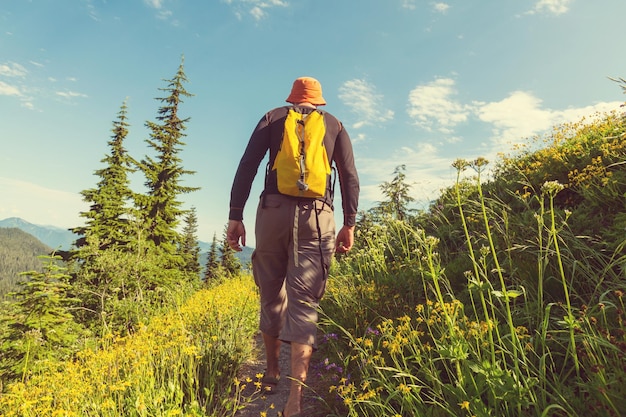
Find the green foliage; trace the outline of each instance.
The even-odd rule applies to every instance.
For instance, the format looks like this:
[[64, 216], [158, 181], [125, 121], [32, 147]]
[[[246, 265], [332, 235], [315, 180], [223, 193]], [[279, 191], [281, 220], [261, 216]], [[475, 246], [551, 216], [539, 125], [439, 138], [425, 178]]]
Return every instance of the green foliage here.
[[[80, 214], [87, 219], [84, 226], [75, 228], [74, 232], [81, 236], [71, 257], [71, 268], [75, 290], [83, 302], [80, 309], [74, 313], [77, 318], [96, 333], [103, 334], [112, 331], [125, 332], [134, 330], [140, 321], [147, 319], [182, 294], [187, 294], [198, 286], [200, 277], [199, 250], [197, 239], [197, 217], [194, 209], [187, 211], [180, 209], [179, 194], [197, 190], [180, 184], [184, 175], [193, 173], [182, 168], [179, 153], [184, 144], [181, 140], [188, 119], [179, 120], [179, 105], [184, 97], [192, 96], [182, 86], [187, 80], [181, 63], [175, 76], [163, 90], [170, 94], [160, 100], [163, 104], [158, 113], [157, 122], [147, 122], [151, 137], [146, 143], [158, 153], [156, 157], [137, 162], [127, 154], [123, 144], [128, 133], [127, 110], [125, 102], [112, 126], [113, 135], [108, 144], [112, 151], [102, 161], [106, 166], [94, 173], [100, 178], [97, 187], [81, 192], [85, 200], [91, 203], [89, 211]], [[136, 170], [134, 165], [146, 176], [146, 194], [135, 193], [129, 187], [128, 175]], [[180, 219], [185, 222], [182, 233], [177, 232]]]
[[192, 207], [187, 213], [184, 220], [185, 222], [185, 226], [182, 232], [182, 239], [180, 251], [184, 259], [184, 265], [183, 270], [191, 275], [198, 277], [198, 282], [201, 269], [199, 261], [200, 249], [198, 243], [197, 235], [198, 221], [195, 207]]
[[168, 87], [160, 89], [170, 95], [158, 99], [162, 104], [158, 111], [157, 122], [147, 121], [146, 125], [150, 131], [150, 139], [146, 140], [147, 144], [157, 152], [155, 157], [147, 156], [137, 165], [145, 177], [146, 194], [136, 196], [137, 205], [147, 232], [147, 239], [160, 255], [165, 267], [184, 267], [185, 261], [178, 251], [182, 238], [176, 230], [182, 216], [186, 213], [181, 208], [180, 195], [194, 191], [199, 188], [182, 185], [183, 176], [195, 173], [184, 169], [179, 154], [184, 143], [182, 140], [188, 119], [179, 119], [179, 107], [185, 97], [192, 96], [184, 89], [184, 84], [187, 80], [182, 61], [176, 74], [172, 79], [167, 80]]
[[241, 396], [242, 386], [234, 379], [240, 368], [250, 355], [252, 347], [251, 341], [257, 327], [258, 299], [252, 279], [248, 275], [228, 280], [213, 288], [201, 290], [184, 300], [173, 300], [167, 310], [138, 327], [134, 333], [122, 336], [114, 333], [108, 333], [95, 341], [93, 346], [84, 348], [71, 360], [54, 362], [52, 366], [21, 381], [15, 381], [4, 386], [5, 390], [0, 397], [0, 415], [5, 417], [66, 416], [189, 416], [234, 416], [244, 400]]
[[223, 275], [221, 268], [220, 258], [218, 252], [218, 247], [216, 234], [214, 233], [207, 259], [204, 278], [205, 284], [209, 285], [215, 282], [219, 277]]
[[389, 182], [385, 182], [380, 185], [382, 192], [386, 199], [378, 203], [379, 204], [369, 211], [369, 214], [375, 218], [380, 218], [386, 216], [391, 216], [395, 219], [400, 220], [409, 220], [413, 210], [409, 208], [410, 203], [414, 202], [414, 198], [410, 196], [411, 185], [406, 182], [405, 165], [401, 165], [395, 168], [393, 179]]
[[[360, 218], [355, 251], [336, 262], [323, 305], [326, 336], [321, 351], [327, 354], [324, 376], [341, 401], [329, 403], [336, 415], [363, 416], [395, 415], [462, 416], [560, 416], [597, 415], [618, 416], [626, 414], [626, 369], [623, 364], [626, 335], [624, 306], [626, 253], [623, 226], [624, 222], [626, 121], [622, 115], [608, 114], [589, 123], [563, 126], [552, 133], [551, 146], [502, 159], [489, 182], [482, 182], [488, 162], [481, 158], [471, 162], [459, 160], [453, 164], [459, 174], [455, 185], [444, 191], [427, 212], [407, 221], [366, 213]], [[410, 286], [410, 277], [421, 284]], [[468, 177], [468, 167], [476, 173]]]
[[[88, 239], [97, 240], [102, 250], [112, 247], [119, 248], [128, 245], [133, 237], [132, 226], [129, 219], [133, 216], [129, 205], [132, 201], [133, 194], [129, 187], [130, 182], [128, 175], [134, 171], [132, 167], [133, 161], [124, 147], [124, 141], [128, 133], [127, 110], [125, 102], [119, 111], [117, 120], [113, 122], [113, 136], [109, 142], [110, 152], [102, 161], [107, 166], [94, 172], [100, 179], [96, 188], [88, 189], [81, 192], [84, 201], [90, 203], [90, 210], [79, 215], [87, 220], [84, 226], [74, 228], [73, 232], [81, 236], [76, 242], [77, 248], [83, 247]], [[87, 263], [82, 267], [89, 268], [89, 260], [79, 252], [72, 255], [81, 259]]]
[[229, 277], [233, 277], [238, 275], [241, 273], [242, 267], [240, 260], [235, 256], [235, 252], [228, 243], [226, 234], [227, 226], [226, 226], [223, 233], [222, 244], [220, 248], [220, 258], [221, 268], [224, 274]]
[[59, 263], [60, 256], [41, 256], [48, 261], [44, 266], [43, 272], [30, 271], [23, 274], [29, 278], [19, 283], [20, 289], [10, 295], [14, 302], [6, 304], [7, 309], [1, 317], [4, 330], [0, 343], [2, 355], [0, 359], [0, 376], [2, 380], [8, 381], [21, 377], [22, 379], [45, 368], [51, 360], [66, 359], [78, 349], [77, 342], [82, 332], [81, 327], [75, 322], [70, 309], [81, 301], [71, 297], [70, 277]]
[[82, 301], [80, 310], [75, 313], [80, 322], [88, 326], [97, 334], [105, 334], [111, 332], [125, 333], [135, 331], [139, 323], [145, 321], [165, 308], [181, 295], [192, 293], [198, 284], [198, 274], [174, 268], [163, 268], [158, 252], [140, 250], [148, 243], [143, 239], [138, 239], [135, 247], [100, 250], [98, 242], [89, 242], [83, 249], [91, 259], [90, 268], [81, 268], [79, 264], [75, 273], [75, 291]]

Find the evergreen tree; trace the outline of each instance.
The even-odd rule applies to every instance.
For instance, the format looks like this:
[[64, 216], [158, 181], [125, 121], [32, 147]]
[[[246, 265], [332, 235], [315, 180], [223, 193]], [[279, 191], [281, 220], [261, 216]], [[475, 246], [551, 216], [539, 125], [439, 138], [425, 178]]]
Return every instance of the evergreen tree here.
[[[129, 187], [128, 175], [135, 170], [131, 167], [134, 162], [129, 156], [124, 146], [124, 141], [128, 133], [127, 112], [126, 102], [119, 111], [117, 120], [113, 122], [112, 136], [109, 142], [110, 152], [102, 161], [106, 166], [94, 173], [101, 178], [96, 187], [82, 191], [83, 200], [90, 203], [89, 211], [80, 213], [80, 217], [87, 218], [85, 226], [77, 227], [71, 230], [76, 234], [81, 236], [76, 242], [76, 246], [80, 248], [86, 245], [89, 237], [98, 244], [98, 248], [102, 250], [111, 247], [125, 247], [132, 238], [129, 222], [129, 210], [128, 203], [132, 200], [133, 194]], [[73, 255], [83, 260], [78, 252]]]
[[415, 199], [409, 195], [411, 185], [406, 183], [406, 176], [404, 172], [406, 169], [406, 165], [400, 165], [394, 169], [394, 176], [391, 182], [384, 182], [380, 187], [386, 199], [376, 207], [377, 211], [381, 214], [386, 214], [390, 215], [398, 220], [408, 220], [412, 210], [407, 207]]
[[137, 196], [137, 204], [143, 218], [143, 222], [147, 231], [147, 240], [161, 253], [161, 259], [165, 268], [178, 268], [184, 266], [184, 260], [178, 251], [181, 243], [181, 237], [177, 230], [180, 219], [184, 212], [181, 208], [181, 202], [178, 198], [180, 194], [192, 192], [199, 189], [181, 185], [183, 175], [195, 173], [182, 168], [180, 155], [181, 147], [186, 144], [182, 141], [188, 120], [179, 118], [179, 105], [183, 102], [183, 98], [191, 96], [185, 89], [183, 85], [187, 80], [182, 61], [176, 74], [171, 80], [167, 80], [168, 86], [159, 90], [169, 93], [166, 97], [157, 99], [163, 104], [158, 111], [157, 122], [145, 122], [150, 132], [150, 138], [146, 140], [149, 146], [155, 150], [157, 154], [155, 158], [147, 156], [138, 165], [145, 177], [145, 185], [147, 189], [147, 194]]
[[239, 259], [235, 256], [235, 252], [229, 245], [227, 241], [226, 232], [227, 228], [225, 228], [223, 235], [222, 246], [220, 250], [221, 254], [221, 266], [226, 274], [231, 277], [236, 276], [241, 272], [242, 265]]
[[201, 268], [199, 261], [200, 249], [198, 244], [197, 233], [198, 222], [195, 207], [192, 207], [187, 213], [185, 217], [185, 227], [183, 230], [181, 249], [181, 253], [185, 261], [184, 270], [193, 276], [198, 278], [193, 281], [198, 281]]
[[218, 246], [216, 234], [214, 232], [213, 238], [208, 255], [207, 260], [205, 272], [205, 283], [209, 283], [214, 280], [218, 278], [220, 274], [220, 260], [218, 252]]
[[69, 309], [80, 301], [70, 297], [71, 287], [70, 278], [65, 269], [59, 265], [60, 256], [43, 256], [47, 260], [43, 272], [31, 271], [24, 273], [29, 279], [19, 283], [20, 289], [16, 292], [10, 294], [13, 299], [2, 318], [7, 330], [2, 333], [0, 365], [0, 378], [7, 381], [41, 369], [45, 364], [47, 359], [67, 359], [77, 348], [75, 344], [82, 331], [80, 326], [75, 323]]

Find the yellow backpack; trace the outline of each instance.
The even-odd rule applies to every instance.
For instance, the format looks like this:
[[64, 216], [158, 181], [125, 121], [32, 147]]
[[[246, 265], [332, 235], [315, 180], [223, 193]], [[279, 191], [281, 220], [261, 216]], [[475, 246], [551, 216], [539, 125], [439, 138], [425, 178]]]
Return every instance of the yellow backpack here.
[[324, 143], [324, 139], [326, 128], [324, 120], [324, 114], [319, 110], [315, 110], [308, 114], [302, 114], [290, 108], [285, 121], [283, 139], [271, 170], [276, 170], [278, 189], [280, 193], [292, 196], [316, 198], [325, 196], [331, 172], [331, 168]]

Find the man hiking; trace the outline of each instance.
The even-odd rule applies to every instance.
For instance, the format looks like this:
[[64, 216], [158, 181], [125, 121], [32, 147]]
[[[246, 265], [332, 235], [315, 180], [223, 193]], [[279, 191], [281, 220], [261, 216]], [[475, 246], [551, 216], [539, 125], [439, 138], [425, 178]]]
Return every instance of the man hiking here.
[[[246, 231], [243, 222], [243, 211], [259, 166], [269, 150], [269, 159], [264, 188], [257, 208], [255, 225], [256, 247], [252, 256], [253, 276], [260, 293], [260, 328], [263, 338], [267, 363], [262, 382], [270, 391], [280, 380], [279, 357], [281, 342], [291, 344], [291, 370], [290, 393], [283, 412], [284, 417], [302, 417], [302, 388], [306, 380], [311, 356], [316, 346], [316, 339], [319, 302], [325, 290], [328, 270], [334, 252], [345, 253], [353, 247], [355, 220], [358, 204], [359, 184], [350, 137], [339, 120], [329, 113], [317, 108], [326, 104], [319, 81], [310, 77], [302, 77], [295, 80], [287, 100], [292, 105], [275, 108], [263, 116], [254, 130], [239, 165], [232, 185], [227, 240], [230, 247], [239, 252], [245, 243]], [[334, 178], [338, 176], [342, 200], [343, 225], [335, 237], [335, 225], [333, 209]], [[330, 171], [333, 164], [336, 169], [335, 175]]]

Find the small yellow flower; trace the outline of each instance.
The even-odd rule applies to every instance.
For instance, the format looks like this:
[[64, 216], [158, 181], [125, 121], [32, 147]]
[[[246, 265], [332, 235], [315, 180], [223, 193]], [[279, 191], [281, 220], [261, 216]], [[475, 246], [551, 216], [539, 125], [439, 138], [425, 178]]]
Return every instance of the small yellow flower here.
[[461, 409], [465, 409], [465, 410], [469, 411], [469, 409], [470, 403], [468, 401], [464, 401], [460, 403], [457, 404], [459, 405]]

